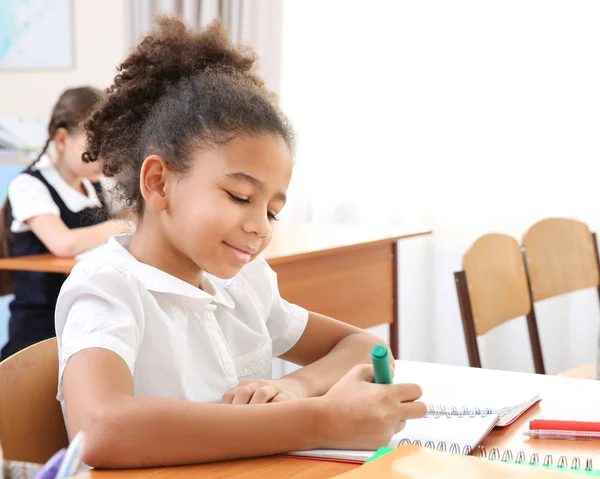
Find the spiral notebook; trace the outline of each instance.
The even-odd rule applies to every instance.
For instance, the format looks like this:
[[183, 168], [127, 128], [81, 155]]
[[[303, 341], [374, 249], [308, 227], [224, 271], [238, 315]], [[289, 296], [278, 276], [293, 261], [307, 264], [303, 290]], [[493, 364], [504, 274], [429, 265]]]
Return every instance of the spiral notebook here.
[[[445, 378], [440, 375], [428, 376], [419, 371], [409, 370], [410, 364], [400, 362], [402, 368], [396, 367], [395, 383], [399, 369], [405, 382], [419, 382], [424, 392], [422, 400], [428, 403], [428, 414], [426, 418], [408, 421], [405, 429], [393, 437], [388, 447], [396, 447], [405, 443], [429, 446], [441, 450], [457, 449], [460, 454], [469, 454], [478, 446], [494, 427], [503, 427], [511, 424], [527, 410], [540, 401], [540, 395], [530, 390], [520, 388], [516, 389], [507, 384], [497, 383], [497, 390], [483, 390], [469, 382], [463, 382], [454, 378]], [[364, 462], [375, 452], [364, 450], [343, 450], [315, 449], [306, 451], [295, 451], [288, 455], [319, 459], [349, 462]], [[463, 406], [466, 404], [479, 404], [479, 406]]]
[[480, 478], [492, 479], [496, 478], [511, 479], [574, 479], [586, 477], [600, 477], [600, 471], [592, 469], [591, 464], [578, 458], [574, 458], [569, 462], [565, 455], [559, 458], [551, 465], [548, 457], [542, 462], [535, 454], [531, 457], [519, 456], [514, 460], [511, 451], [506, 451], [496, 457], [487, 456], [488, 460], [471, 456], [459, 456], [425, 448], [421, 448], [410, 445], [404, 445], [369, 463], [335, 477], [341, 479], [375, 478], [380, 479], [404, 477], [414, 479], [452, 479], [459, 478], [463, 479]]
[[[453, 453], [468, 454], [478, 446], [498, 422], [499, 418], [498, 414], [473, 414], [475, 410], [466, 415], [458, 414], [431, 414], [424, 418], [407, 421], [406, 427], [399, 433], [393, 436], [387, 447], [394, 448], [407, 443], [442, 450], [452, 450]], [[364, 462], [374, 454], [374, 450], [350, 450], [317, 449], [290, 453], [290, 455], [311, 458], [360, 463]]]

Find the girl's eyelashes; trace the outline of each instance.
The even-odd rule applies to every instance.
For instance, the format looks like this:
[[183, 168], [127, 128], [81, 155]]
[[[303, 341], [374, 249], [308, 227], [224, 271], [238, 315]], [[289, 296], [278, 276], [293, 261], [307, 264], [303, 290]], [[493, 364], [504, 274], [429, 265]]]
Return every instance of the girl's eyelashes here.
[[249, 199], [240, 197], [232, 194], [228, 192], [228, 194], [233, 201], [240, 204], [245, 204], [249, 203]]
[[[247, 198], [243, 198], [235, 195], [229, 192], [227, 192], [227, 193], [233, 202], [240, 204], [249, 204], [250, 200]], [[267, 212], [267, 217], [268, 215], [269, 220], [276, 221], [280, 220], [276, 213], [271, 212]]]

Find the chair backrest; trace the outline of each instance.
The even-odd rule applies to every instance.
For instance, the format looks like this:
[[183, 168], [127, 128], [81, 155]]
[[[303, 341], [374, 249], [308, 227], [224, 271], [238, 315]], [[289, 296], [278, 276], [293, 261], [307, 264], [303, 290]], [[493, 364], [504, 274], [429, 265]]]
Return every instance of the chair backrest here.
[[60, 405], [56, 398], [58, 379], [58, 355], [56, 337], [33, 345], [0, 362], [0, 443], [5, 459], [43, 463], [49, 459], [56, 451], [68, 445], [68, 439]]
[[523, 241], [533, 300], [537, 301], [587, 288], [599, 287], [599, 277], [597, 253], [595, 238], [586, 224], [575, 220], [562, 218], [549, 218], [540, 221], [530, 227], [523, 237]]
[[526, 316], [528, 325], [536, 372], [543, 373], [544, 369], [538, 330], [532, 306], [528, 280], [521, 248], [515, 238], [502, 234], [487, 234], [477, 239], [463, 256], [463, 271], [454, 273], [470, 365], [474, 367], [481, 367], [476, 337], [484, 334], [496, 327], [519, 316]]
[[463, 256], [463, 268], [466, 276], [476, 334], [481, 335], [502, 324], [517, 317], [527, 315], [531, 309], [531, 304], [527, 279], [520, 246], [514, 238], [501, 234], [488, 234], [477, 239]]

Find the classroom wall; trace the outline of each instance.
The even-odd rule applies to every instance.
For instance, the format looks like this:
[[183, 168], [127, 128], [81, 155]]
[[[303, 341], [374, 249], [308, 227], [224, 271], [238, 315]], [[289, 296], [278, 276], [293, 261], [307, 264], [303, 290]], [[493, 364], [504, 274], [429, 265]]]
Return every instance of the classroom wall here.
[[[290, 0], [285, 2], [281, 103], [296, 129], [298, 141], [295, 167], [284, 214], [293, 220], [392, 223], [411, 229], [425, 226], [435, 231], [431, 238], [400, 241], [400, 358], [463, 365], [468, 363], [453, 273], [461, 269], [462, 255], [479, 235], [500, 231], [520, 239], [530, 225], [545, 217], [571, 217], [586, 222], [593, 231], [600, 231], [600, 202], [598, 198], [600, 109], [600, 29], [600, 3], [593, 0], [507, 0], [500, 2], [473, 0], [432, 0], [408, 2], [385, 0]], [[597, 359], [600, 318], [596, 291], [589, 290], [537, 303], [536, 310], [547, 372], [554, 373]], [[519, 318], [478, 340], [483, 365], [489, 368], [534, 371], [525, 318]]]
[[[127, 50], [126, 33], [126, 3], [121, 0], [83, 1], [71, 1], [72, 7], [74, 66], [69, 69], [54, 69], [12, 71], [8, 70], [0, 71], [0, 115], [31, 116], [45, 121], [53, 105], [61, 91], [68, 87], [89, 84], [103, 89], [108, 86], [116, 71], [116, 67], [123, 58]], [[41, 39], [41, 41], [52, 41], [52, 39]]]

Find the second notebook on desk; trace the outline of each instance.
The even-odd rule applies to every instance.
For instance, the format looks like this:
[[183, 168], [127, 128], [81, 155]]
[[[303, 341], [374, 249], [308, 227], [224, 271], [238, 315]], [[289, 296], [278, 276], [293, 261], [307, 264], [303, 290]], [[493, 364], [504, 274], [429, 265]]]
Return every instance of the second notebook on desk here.
[[508, 479], [574, 479], [588, 477], [600, 477], [600, 472], [585, 468], [577, 467], [542, 465], [535, 462], [494, 461], [475, 457], [463, 457], [406, 445], [362, 466], [335, 477], [341, 479], [369, 479], [373, 478], [382, 479], [453, 479], [457, 478], [464, 479], [493, 479], [497, 478]]

